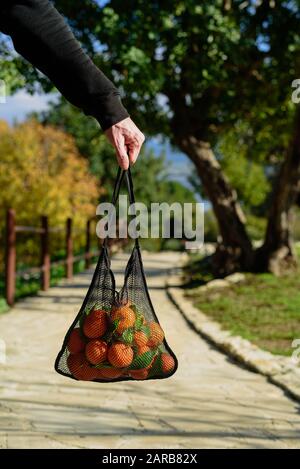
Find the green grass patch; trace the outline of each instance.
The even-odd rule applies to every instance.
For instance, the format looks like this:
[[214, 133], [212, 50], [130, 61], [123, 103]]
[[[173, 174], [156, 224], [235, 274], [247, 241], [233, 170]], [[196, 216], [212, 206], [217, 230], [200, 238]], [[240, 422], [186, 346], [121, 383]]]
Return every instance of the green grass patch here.
[[258, 346], [275, 354], [290, 355], [293, 351], [291, 344], [295, 338], [300, 338], [300, 301], [299, 274], [293, 273], [279, 278], [269, 274], [246, 274], [246, 282], [222, 289], [214, 289], [203, 292], [196, 288], [190, 288], [186, 290], [186, 295], [191, 298], [195, 306], [220, 324], [224, 329], [229, 330], [235, 335], [239, 335], [258, 345]]
[[6, 302], [4, 298], [0, 298], [0, 314], [7, 312], [9, 309], [9, 307]]
[[[27, 296], [33, 295], [37, 294], [41, 287], [41, 274], [37, 273], [26, 277], [17, 277], [16, 282], [16, 294], [15, 296], [16, 300], [23, 298]], [[60, 265], [51, 267], [50, 286], [52, 287], [57, 285], [61, 279], [65, 278], [65, 265]], [[0, 313], [5, 312], [9, 309], [6, 302], [4, 298], [5, 292], [5, 282], [3, 277], [0, 277]], [[74, 274], [81, 272], [85, 269], [85, 264], [84, 260], [74, 262], [73, 269]], [[97, 261], [97, 257], [91, 259], [92, 263], [93, 262]]]
[[185, 288], [194, 288], [204, 284], [210, 281], [214, 278], [211, 270], [210, 257], [204, 257], [203, 254], [196, 254], [190, 253], [189, 257], [189, 261], [183, 269], [183, 280]]

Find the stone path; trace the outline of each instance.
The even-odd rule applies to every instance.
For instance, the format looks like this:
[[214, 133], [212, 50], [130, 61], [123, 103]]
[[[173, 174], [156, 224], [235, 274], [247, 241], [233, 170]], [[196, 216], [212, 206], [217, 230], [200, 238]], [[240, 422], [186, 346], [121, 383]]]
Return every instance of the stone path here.
[[[278, 388], [267, 382], [264, 377], [241, 368], [210, 346], [188, 327], [185, 321], [167, 297], [164, 287], [165, 276], [179, 261], [179, 255], [172, 253], [146, 255], [144, 259], [153, 301], [170, 345], [178, 356], [180, 365], [176, 374], [170, 379], [158, 381], [105, 384], [75, 382], [59, 375], [53, 369], [53, 363], [67, 328], [78, 310], [90, 280], [91, 271], [77, 276], [72, 283], [67, 282], [40, 295], [21, 302], [9, 313], [0, 317], [0, 338], [7, 343], [7, 364], [0, 366], [0, 448], [209, 448], [300, 448], [300, 417], [298, 404], [291, 400]], [[128, 256], [118, 255], [112, 263], [120, 274]]]

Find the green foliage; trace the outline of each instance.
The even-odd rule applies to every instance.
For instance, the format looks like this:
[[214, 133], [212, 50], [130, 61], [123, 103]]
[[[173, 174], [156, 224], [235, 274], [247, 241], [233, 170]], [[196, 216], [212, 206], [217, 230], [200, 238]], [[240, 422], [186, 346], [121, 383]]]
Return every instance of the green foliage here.
[[159, 375], [163, 373], [162, 364], [161, 351], [159, 351], [157, 356], [155, 357], [153, 365], [152, 365], [148, 375], [149, 378], [155, 376]]
[[9, 308], [4, 298], [0, 298], [0, 314], [7, 312], [9, 309]]
[[[30, 295], [35, 295], [40, 290], [41, 286], [41, 277], [40, 273], [33, 275], [29, 277], [25, 276], [20, 277], [18, 276], [16, 280], [16, 300], [20, 299]], [[51, 287], [56, 286], [61, 279], [65, 278], [65, 268], [62, 264], [61, 266], [51, 266]], [[2, 274], [0, 277], [0, 313], [5, 311], [9, 309], [4, 298], [5, 292], [5, 282], [4, 277]], [[85, 268], [84, 261], [75, 261], [73, 268], [75, 274], [84, 271]], [[93, 258], [92, 261], [96, 262], [97, 258]], [[24, 267], [31, 267], [31, 265], [23, 266]], [[79, 253], [75, 252], [75, 256]]]
[[247, 220], [247, 231], [249, 235], [252, 240], [263, 240], [266, 228], [266, 225], [267, 221], [265, 217], [261, 217], [253, 215], [254, 214], [248, 213], [250, 214], [246, 214]]
[[141, 327], [143, 323], [143, 315], [139, 313], [136, 313], [136, 317], [135, 326], [134, 326], [136, 330], [139, 330]]
[[145, 368], [149, 366], [157, 352], [156, 350], [149, 350], [149, 351], [142, 353], [144, 354], [139, 355], [134, 359], [129, 368], [129, 369], [136, 370]]
[[121, 337], [121, 341], [126, 342], [124, 343], [129, 344], [131, 345], [133, 340], [134, 334], [134, 330], [130, 328], [123, 332]]
[[240, 201], [248, 208], [256, 207], [263, 204], [270, 190], [270, 185], [266, 174], [265, 167], [261, 161], [257, 161], [260, 155], [253, 154], [248, 157], [249, 147], [249, 143], [247, 139], [247, 131], [249, 130], [246, 124], [240, 124], [235, 126], [232, 130], [225, 133], [220, 140], [217, 149], [221, 166], [230, 182], [237, 192]]
[[183, 269], [183, 280], [186, 288], [196, 288], [210, 281], [214, 278], [212, 271], [210, 259], [199, 253], [189, 253], [189, 260]]
[[[170, 130], [170, 116], [184, 112], [188, 118], [182, 125], [204, 133], [212, 139], [221, 129], [250, 113], [255, 103], [259, 103], [256, 114], [259, 119], [268, 115], [270, 108], [274, 111], [275, 118], [281, 110], [281, 105], [290, 94], [290, 79], [298, 75], [300, 47], [297, 2], [279, 2], [273, 9], [270, 1], [246, 7], [242, 0], [233, 2], [229, 10], [224, 10], [224, 2], [220, 0], [199, 3], [194, 0], [179, 1], [175, 4], [166, 0], [159, 2], [138, 0], [133, 3], [129, 0], [118, 2], [111, 0], [103, 6], [89, 0], [80, 1], [56, 0], [55, 5], [70, 21], [71, 27], [87, 51], [93, 55], [96, 62], [126, 94], [126, 104], [132, 115], [147, 132], [172, 134]], [[26, 78], [26, 86], [30, 86], [37, 78], [30, 74], [30, 69], [18, 63], [16, 67]], [[41, 86], [49, 86], [44, 81]]]
[[218, 234], [218, 228], [216, 219], [212, 210], [208, 210], [205, 212], [204, 225], [205, 241], [208, 242], [216, 242]]
[[[294, 208], [291, 213], [291, 231], [292, 239], [294, 239], [296, 241], [300, 241], [300, 211], [299, 207], [294, 207]], [[300, 250], [298, 245], [298, 249], [296, 245], [296, 249]]]

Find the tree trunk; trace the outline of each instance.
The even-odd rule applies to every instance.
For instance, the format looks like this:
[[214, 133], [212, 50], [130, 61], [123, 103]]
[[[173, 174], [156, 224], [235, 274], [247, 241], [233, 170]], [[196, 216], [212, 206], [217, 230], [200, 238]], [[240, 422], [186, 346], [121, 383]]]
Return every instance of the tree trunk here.
[[279, 276], [284, 270], [289, 269], [297, 264], [292, 247], [290, 232], [291, 207], [296, 202], [300, 188], [300, 109], [296, 114], [294, 133], [290, 146], [287, 151], [285, 159], [280, 169], [276, 185], [275, 186], [269, 214], [265, 240], [263, 246], [256, 251], [256, 263], [257, 270], [265, 271], [269, 271]]
[[231, 187], [229, 183], [226, 179], [209, 143], [196, 138], [192, 136], [177, 139], [176, 143], [195, 165], [198, 174], [202, 182], [205, 191], [213, 207], [214, 212], [217, 219], [222, 240], [218, 245], [216, 252], [213, 258], [214, 273], [221, 277], [238, 270], [252, 270], [254, 256], [251, 241], [245, 229], [245, 218], [241, 208], [237, 200], [236, 192]]

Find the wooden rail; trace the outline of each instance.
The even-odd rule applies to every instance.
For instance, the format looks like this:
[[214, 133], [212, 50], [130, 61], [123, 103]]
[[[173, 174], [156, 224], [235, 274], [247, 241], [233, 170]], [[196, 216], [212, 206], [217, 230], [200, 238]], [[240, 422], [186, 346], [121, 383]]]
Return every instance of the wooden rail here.
[[[71, 279], [73, 275], [73, 270], [74, 262], [85, 260], [85, 267], [88, 268], [91, 262], [91, 258], [99, 254], [99, 250], [91, 252], [91, 220], [87, 220], [85, 230], [73, 230], [72, 218], [67, 218], [65, 228], [59, 227], [49, 227], [48, 217], [44, 216], [41, 217], [41, 227], [17, 225], [15, 211], [8, 208], [6, 218], [6, 252], [5, 271], [6, 301], [11, 307], [15, 301], [16, 278], [25, 274], [31, 275], [37, 273], [41, 273], [41, 288], [44, 292], [49, 288], [51, 279], [51, 267], [65, 265], [65, 274], [66, 278]], [[40, 235], [40, 246], [41, 258], [39, 267], [28, 268], [16, 271], [16, 249], [17, 233], [31, 233]], [[49, 248], [50, 233], [65, 232], [66, 258], [52, 263]], [[73, 249], [73, 237], [74, 233], [81, 233], [85, 231], [86, 240], [84, 254], [74, 256]]]

